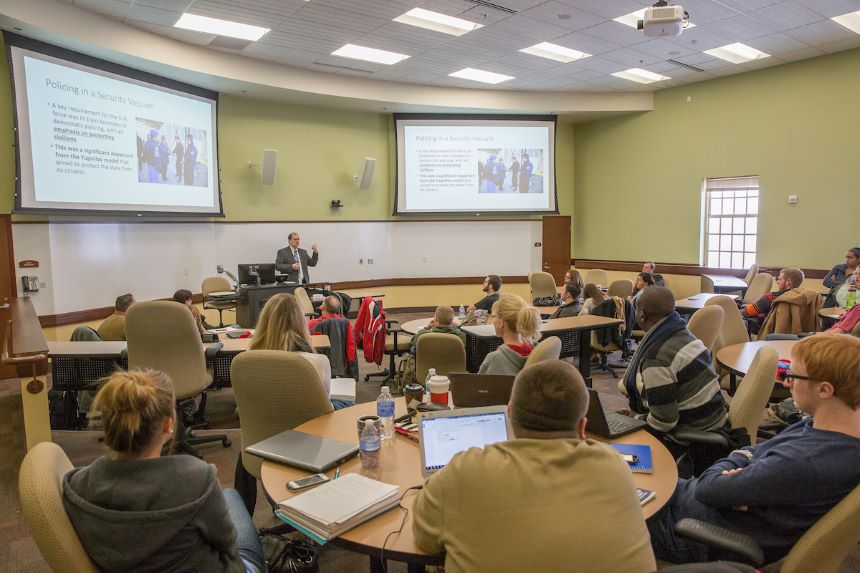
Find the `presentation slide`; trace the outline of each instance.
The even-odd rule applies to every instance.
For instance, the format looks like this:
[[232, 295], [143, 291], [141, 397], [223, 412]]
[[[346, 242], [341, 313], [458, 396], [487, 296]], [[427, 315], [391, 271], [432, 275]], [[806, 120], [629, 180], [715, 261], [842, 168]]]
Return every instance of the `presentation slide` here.
[[222, 214], [218, 184], [216, 137], [216, 93], [209, 98], [172, 89], [13, 45], [11, 49], [18, 133], [19, 183], [16, 212], [57, 211], [71, 210], [218, 216]]
[[396, 116], [398, 173], [397, 183], [396, 214], [431, 213], [556, 212], [554, 161], [555, 122], [553, 118], [517, 119], [482, 119], [476, 116], [460, 119]]

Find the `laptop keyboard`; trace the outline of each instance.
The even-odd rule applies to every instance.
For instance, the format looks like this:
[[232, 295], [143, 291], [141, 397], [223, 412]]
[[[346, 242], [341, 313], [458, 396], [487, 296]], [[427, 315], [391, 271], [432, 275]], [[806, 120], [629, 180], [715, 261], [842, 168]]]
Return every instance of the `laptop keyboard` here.
[[614, 413], [610, 414], [607, 414], [606, 418], [607, 424], [612, 434], [623, 432], [632, 427], [638, 427], [642, 425], [641, 422], [628, 417], [621, 414]]

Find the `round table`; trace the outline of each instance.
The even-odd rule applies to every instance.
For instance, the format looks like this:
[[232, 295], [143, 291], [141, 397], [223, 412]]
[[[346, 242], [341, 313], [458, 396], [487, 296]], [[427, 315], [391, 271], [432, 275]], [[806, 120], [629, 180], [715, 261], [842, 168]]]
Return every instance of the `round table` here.
[[837, 321], [843, 316], [846, 311], [845, 309], [837, 306], [833, 307], [824, 308], [820, 309], [818, 315], [822, 318], [826, 319], [833, 322]]
[[425, 328], [432, 318], [433, 317], [424, 318], [416, 319], [403, 323], [399, 325], [400, 330], [413, 335], [417, 333], [421, 329]]
[[[643, 506], [644, 517], [648, 518], [661, 509], [673, 494], [677, 480], [677, 469], [671, 454], [656, 438], [641, 430], [614, 440], [623, 443], [651, 445], [654, 474], [633, 473], [634, 482], [639, 487], [655, 491], [657, 497]], [[379, 467], [372, 477], [399, 486], [402, 494], [408, 487], [422, 484], [419, 444], [396, 434], [392, 440], [384, 440]], [[386, 512], [346, 532], [331, 542], [351, 550], [367, 554], [378, 559], [387, 536], [398, 529], [403, 519], [403, 511], [394, 509]], [[299, 431], [354, 443], [358, 441], [356, 420], [359, 416], [376, 413], [374, 401], [339, 410], [311, 420], [295, 428]], [[403, 499], [402, 503], [409, 511], [401, 532], [390, 537], [385, 547], [385, 558], [416, 564], [443, 564], [445, 555], [427, 554], [416, 545], [412, 531], [412, 505], [417, 492], [411, 490]], [[261, 475], [263, 486], [268, 494], [276, 501], [282, 501], [294, 495], [285, 487], [288, 481], [308, 476], [310, 472], [266, 460], [262, 466]], [[341, 465], [341, 474], [361, 471], [360, 461], [358, 455]], [[405, 415], [405, 401], [397, 398], [395, 416]], [[599, 476], [581, 476], [577, 479], [599, 479]], [[326, 473], [331, 477], [335, 476], [333, 469]]]
[[792, 348], [797, 344], [798, 340], [775, 340], [773, 341], [759, 341], [742, 343], [724, 347], [719, 350], [716, 355], [717, 362], [723, 367], [731, 373], [735, 375], [744, 376], [748, 370], [758, 350], [766, 346], [776, 349], [779, 358], [783, 358], [792, 359]]

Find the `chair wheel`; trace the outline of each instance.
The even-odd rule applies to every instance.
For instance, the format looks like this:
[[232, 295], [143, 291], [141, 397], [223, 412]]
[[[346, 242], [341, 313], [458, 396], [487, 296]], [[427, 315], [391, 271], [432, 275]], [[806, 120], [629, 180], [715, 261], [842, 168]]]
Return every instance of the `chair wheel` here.
[[230, 440], [225, 438], [225, 439], [222, 440], [222, 446], [226, 448], [231, 446], [231, 442]]

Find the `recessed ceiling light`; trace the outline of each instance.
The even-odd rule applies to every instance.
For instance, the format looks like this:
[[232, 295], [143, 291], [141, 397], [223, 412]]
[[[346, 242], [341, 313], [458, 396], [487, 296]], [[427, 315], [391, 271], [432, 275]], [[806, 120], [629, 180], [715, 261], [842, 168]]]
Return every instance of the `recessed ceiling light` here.
[[460, 36], [482, 27], [482, 25], [462, 19], [420, 8], [415, 8], [392, 20], [393, 21], [423, 28], [456, 36]]
[[633, 68], [611, 74], [616, 77], [644, 84], [648, 84], [660, 81], [671, 79], [670, 77], [659, 74], [638, 68]]
[[705, 53], [732, 63], [737, 64], [768, 57], [770, 55], [742, 43], [734, 43], [728, 45], [704, 51]]
[[479, 70], [472, 68], [465, 68], [456, 72], [449, 74], [449, 76], [476, 81], [492, 84], [496, 84], [513, 79], [513, 77], [501, 74]]
[[860, 34], [860, 11], [857, 11], [830, 18], [835, 22], [857, 34]]
[[332, 53], [332, 55], [389, 65], [397, 63], [410, 57], [407, 55], [350, 44], [347, 44]]
[[543, 42], [533, 46], [519, 50], [521, 52], [553, 60], [565, 63], [589, 57], [592, 55], [583, 52], [547, 42]]
[[[646, 8], [641, 9], [613, 19], [615, 21], [635, 29], [638, 29], [638, 21], [643, 20]], [[683, 29], [688, 29], [696, 26], [692, 22], [686, 21]]]
[[192, 14], [188, 13], [184, 13], [174, 25], [174, 27], [213, 34], [243, 39], [252, 41], [256, 41], [271, 30], [266, 28]]

